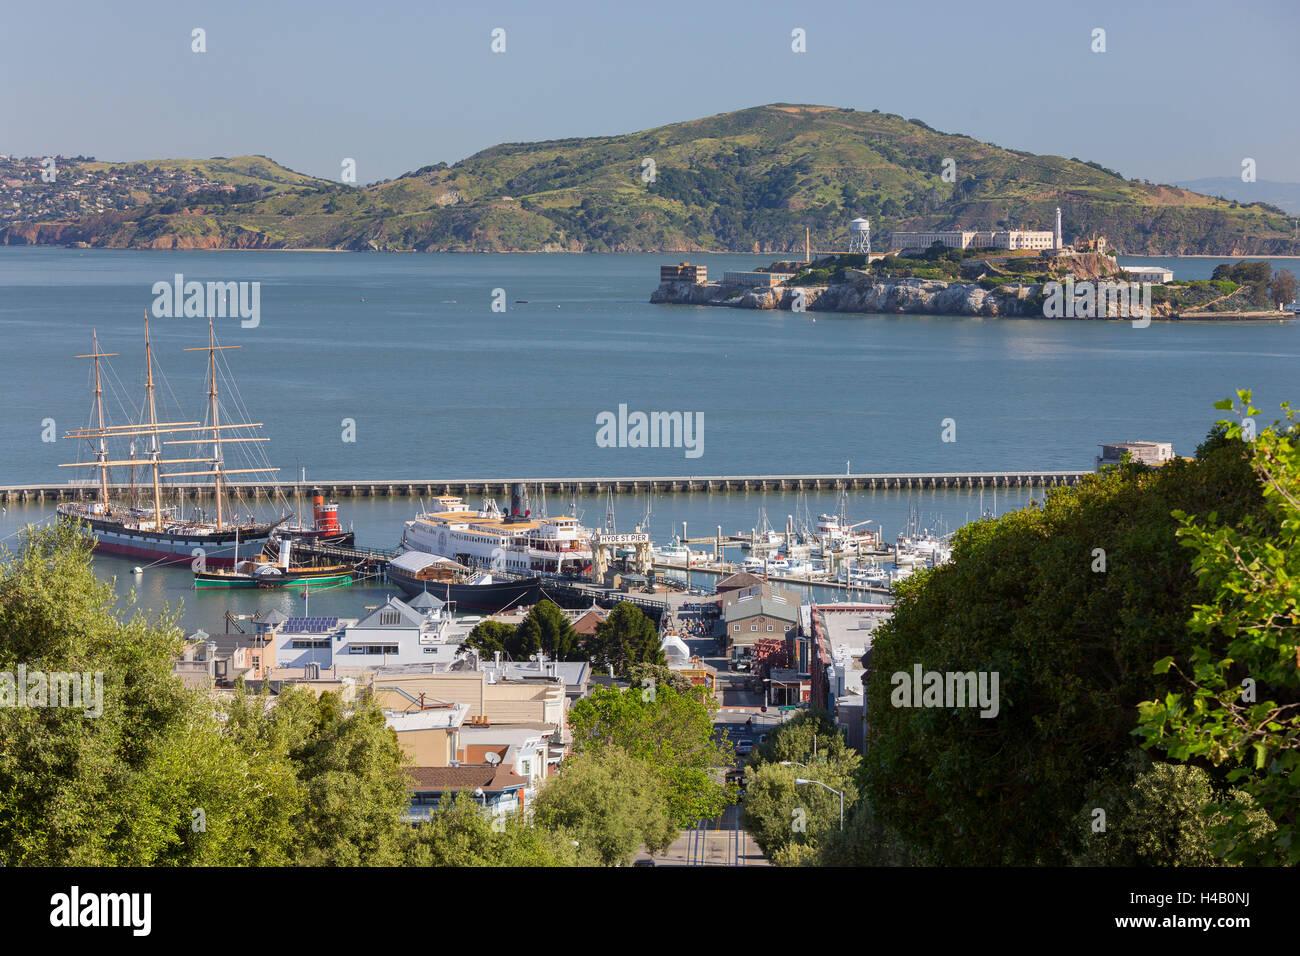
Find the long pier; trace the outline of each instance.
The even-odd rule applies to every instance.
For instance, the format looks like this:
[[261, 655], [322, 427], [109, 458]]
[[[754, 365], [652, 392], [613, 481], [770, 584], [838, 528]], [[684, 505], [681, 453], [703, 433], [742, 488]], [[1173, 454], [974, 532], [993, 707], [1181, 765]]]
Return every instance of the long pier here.
[[[227, 482], [230, 492], [249, 498], [280, 498], [309, 493], [318, 487], [327, 498], [383, 497], [484, 496], [507, 496], [513, 483], [522, 482], [531, 490], [559, 496], [662, 493], [705, 493], [984, 488], [1042, 488], [1076, 484], [1088, 471], [1000, 471], [994, 472], [767, 475], [484, 479], [387, 479]], [[92, 500], [98, 496], [98, 482], [84, 480], [62, 483], [0, 485], [0, 502], [79, 500]], [[200, 485], [172, 485], [166, 490], [170, 498], [183, 492], [186, 498], [202, 499], [211, 495], [211, 488]], [[119, 495], [131, 491], [127, 483], [110, 484], [110, 491]], [[138, 483], [136, 489], [143, 495], [146, 487]]]

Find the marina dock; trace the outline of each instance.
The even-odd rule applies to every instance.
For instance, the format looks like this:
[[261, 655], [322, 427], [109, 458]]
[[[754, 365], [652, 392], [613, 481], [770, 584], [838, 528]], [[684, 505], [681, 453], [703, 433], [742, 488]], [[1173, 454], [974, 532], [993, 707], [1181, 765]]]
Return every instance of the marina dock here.
[[[309, 495], [313, 489], [320, 489], [332, 499], [361, 497], [508, 496], [513, 483], [522, 482], [532, 489], [563, 498], [578, 495], [641, 495], [648, 492], [671, 493], [704, 493], [991, 488], [1043, 488], [1073, 485], [1092, 471], [1002, 471], [954, 473], [882, 473], [840, 474], [562, 478], [516, 479], [345, 480], [226, 482], [229, 493], [256, 499]], [[0, 502], [34, 502], [95, 499], [99, 483], [83, 481], [59, 483], [38, 483], [0, 486]], [[211, 489], [193, 485], [170, 487], [166, 493], [176, 495], [182, 486], [187, 498], [202, 499]], [[112, 483], [108, 490], [119, 494], [131, 491], [128, 484]]]

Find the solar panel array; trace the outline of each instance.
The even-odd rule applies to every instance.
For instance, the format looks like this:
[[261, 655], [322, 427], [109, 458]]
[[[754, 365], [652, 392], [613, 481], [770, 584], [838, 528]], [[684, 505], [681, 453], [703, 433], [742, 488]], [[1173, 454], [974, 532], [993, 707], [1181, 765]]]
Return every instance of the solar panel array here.
[[298, 633], [323, 633], [333, 630], [339, 623], [339, 617], [290, 617], [282, 629], [287, 632]]

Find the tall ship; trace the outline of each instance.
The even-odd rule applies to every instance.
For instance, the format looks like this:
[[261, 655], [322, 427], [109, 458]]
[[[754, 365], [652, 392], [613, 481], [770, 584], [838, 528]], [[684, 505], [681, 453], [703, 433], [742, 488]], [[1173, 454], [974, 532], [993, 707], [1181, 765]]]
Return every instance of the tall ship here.
[[[152, 564], [181, 564], [201, 568], [232, 568], [242, 544], [246, 554], [261, 548], [274, 529], [290, 517], [268, 522], [237, 513], [226, 477], [235, 474], [277, 472], [272, 467], [226, 468], [224, 449], [227, 445], [267, 441], [261, 437], [250, 437], [245, 430], [260, 427], [261, 423], [223, 423], [218, 391], [218, 352], [241, 347], [217, 345], [211, 319], [208, 346], [183, 350], [208, 352], [208, 421], [163, 421], [158, 418], [154, 359], [147, 314], [145, 320], [145, 410], [136, 424], [108, 425], [105, 418], [101, 361], [119, 354], [101, 352], [94, 332], [92, 353], [77, 357], [94, 360], [95, 426], [70, 431], [64, 437], [88, 444], [94, 460], [66, 464], [61, 467], [98, 469], [98, 494], [95, 501], [63, 503], [56, 508], [61, 521], [86, 525], [98, 552], [139, 559]], [[130, 469], [129, 498], [125, 501], [114, 500], [110, 494], [110, 475], [113, 469]], [[183, 494], [188, 487], [207, 498], [210, 492], [212, 509], [193, 507], [188, 515], [184, 514]], [[175, 485], [183, 503], [163, 506], [163, 487]], [[192, 454], [180, 451], [181, 457], [164, 457], [164, 446], [194, 446]], [[115, 458], [109, 448], [127, 445], [127, 457]], [[136, 484], [137, 469], [149, 479], [142, 489]], [[189, 466], [179, 471], [165, 470], [174, 465]]]
[[493, 499], [485, 499], [482, 510], [473, 510], [458, 496], [439, 496], [432, 509], [405, 523], [401, 548], [446, 558], [468, 567], [525, 576], [535, 575], [576, 577], [590, 573], [593, 561], [591, 532], [580, 525], [578, 518], [570, 516], [532, 517], [525, 486], [516, 483], [512, 488], [509, 510], [503, 513]]

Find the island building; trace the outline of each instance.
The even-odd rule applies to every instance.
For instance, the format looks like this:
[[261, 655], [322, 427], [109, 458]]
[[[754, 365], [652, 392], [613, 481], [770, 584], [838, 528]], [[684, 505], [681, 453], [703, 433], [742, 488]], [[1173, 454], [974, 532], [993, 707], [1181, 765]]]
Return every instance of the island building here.
[[660, 282], [679, 282], [684, 281], [696, 284], [705, 284], [707, 280], [707, 267], [702, 265], [694, 265], [688, 262], [682, 262], [676, 265], [665, 265], [660, 267]]
[[792, 278], [795, 273], [783, 272], [743, 271], [730, 271], [724, 273], [723, 285], [750, 288], [767, 288], [774, 287]]
[[937, 243], [955, 249], [980, 248], [992, 248], [1010, 250], [1050, 250], [1058, 248], [1056, 235], [1050, 231], [1030, 231], [1018, 230], [985, 232], [972, 230], [968, 231], [940, 231], [892, 232], [890, 239], [890, 248], [901, 252], [909, 250], [924, 250]]
[[1166, 442], [1138, 441], [1129, 441], [1118, 443], [1100, 443], [1101, 453], [1096, 460], [1096, 465], [1099, 470], [1102, 466], [1120, 464], [1125, 453], [1129, 453], [1134, 461], [1149, 465], [1161, 465], [1175, 458], [1172, 443]]
[[1174, 277], [1173, 271], [1162, 267], [1152, 266], [1127, 266], [1122, 269], [1132, 280], [1157, 284], [1162, 284], [1172, 281]]

